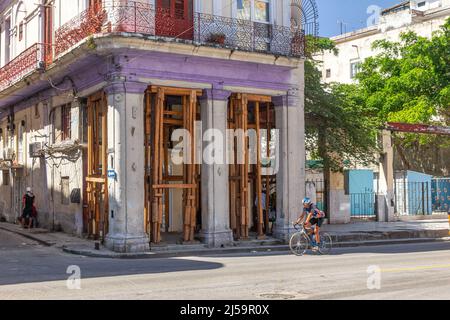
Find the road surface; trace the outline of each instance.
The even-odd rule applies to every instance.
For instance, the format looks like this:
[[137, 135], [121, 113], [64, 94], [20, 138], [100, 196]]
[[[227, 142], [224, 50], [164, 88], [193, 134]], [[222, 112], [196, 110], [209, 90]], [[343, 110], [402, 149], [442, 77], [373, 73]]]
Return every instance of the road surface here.
[[[0, 299], [175, 299], [247, 299], [438, 299], [450, 299], [450, 243], [431, 243], [335, 249], [330, 256], [309, 255], [298, 257], [285, 253], [263, 253], [138, 260], [123, 260], [90, 258], [66, 254], [53, 247], [45, 247], [15, 234], [0, 230]], [[81, 274], [80, 283], [73, 279], [73, 272], [79, 269]]]

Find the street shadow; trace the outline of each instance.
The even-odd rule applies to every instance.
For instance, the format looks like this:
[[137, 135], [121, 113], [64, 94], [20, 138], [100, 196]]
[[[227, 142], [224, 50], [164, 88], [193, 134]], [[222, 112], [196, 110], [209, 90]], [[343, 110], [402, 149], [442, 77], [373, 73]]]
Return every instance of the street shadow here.
[[56, 254], [49, 252], [25, 252], [22, 250], [19, 255], [7, 255], [3, 252], [2, 262], [0, 265], [0, 285], [15, 285], [19, 284], [66, 280], [71, 276], [72, 272], [68, 272], [69, 266], [76, 266], [80, 268], [82, 279], [142, 275], [169, 273], [189, 271], [205, 271], [218, 269], [223, 267], [223, 264], [214, 262], [198, 261], [188, 259], [166, 258], [138, 259], [121, 259], [89, 258], [80, 256], [76, 256]]

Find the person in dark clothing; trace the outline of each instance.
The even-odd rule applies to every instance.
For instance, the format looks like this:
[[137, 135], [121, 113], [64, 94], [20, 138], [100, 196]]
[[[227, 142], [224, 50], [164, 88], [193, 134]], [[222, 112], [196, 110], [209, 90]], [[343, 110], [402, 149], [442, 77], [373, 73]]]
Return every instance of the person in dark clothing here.
[[23, 227], [26, 228], [26, 227], [31, 228], [32, 223], [34, 214], [34, 203], [35, 197], [30, 187], [28, 187], [26, 193], [23, 197], [22, 206], [23, 204], [23, 210], [21, 222]]

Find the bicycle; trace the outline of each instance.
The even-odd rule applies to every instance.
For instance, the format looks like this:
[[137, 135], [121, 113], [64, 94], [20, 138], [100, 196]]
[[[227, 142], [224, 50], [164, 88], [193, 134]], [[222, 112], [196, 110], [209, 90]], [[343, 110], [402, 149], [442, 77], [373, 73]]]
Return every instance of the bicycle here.
[[[313, 233], [310, 237], [305, 229], [304, 225], [302, 223], [301, 228], [297, 228], [298, 224], [294, 224], [294, 228], [298, 231], [291, 236], [289, 244], [292, 253], [298, 256], [303, 256], [309, 248], [315, 246], [315, 236]], [[325, 255], [329, 254], [332, 248], [332, 240], [331, 236], [327, 233], [320, 233], [320, 243], [318, 246], [319, 250], [318, 250], [320, 254]]]

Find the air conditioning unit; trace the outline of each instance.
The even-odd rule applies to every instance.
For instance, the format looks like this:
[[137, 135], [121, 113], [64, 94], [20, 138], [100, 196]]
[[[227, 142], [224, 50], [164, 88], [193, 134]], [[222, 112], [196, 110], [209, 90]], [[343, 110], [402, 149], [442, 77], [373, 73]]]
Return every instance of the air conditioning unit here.
[[29, 153], [31, 158], [37, 158], [42, 156], [43, 154], [43, 146], [41, 142], [37, 142], [29, 144]]
[[6, 148], [4, 151], [3, 155], [3, 159], [7, 161], [11, 161], [14, 160], [15, 154], [14, 149], [10, 148]]

